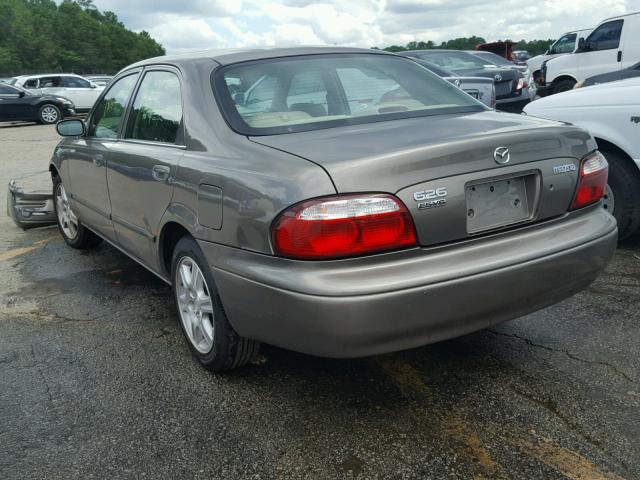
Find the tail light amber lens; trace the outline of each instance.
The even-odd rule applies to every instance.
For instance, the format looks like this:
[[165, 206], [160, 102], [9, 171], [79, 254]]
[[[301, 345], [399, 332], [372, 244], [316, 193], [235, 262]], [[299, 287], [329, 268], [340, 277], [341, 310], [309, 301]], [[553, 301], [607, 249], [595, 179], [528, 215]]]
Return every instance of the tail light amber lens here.
[[417, 244], [413, 220], [406, 208], [397, 198], [386, 194], [372, 195], [341, 195], [310, 200], [294, 206], [281, 214], [275, 222], [272, 231], [275, 254], [285, 257], [300, 259], [328, 259], [349, 257], [410, 247]]
[[587, 206], [600, 200], [604, 194], [608, 177], [608, 164], [605, 158], [599, 151], [596, 151], [586, 157], [581, 162], [578, 183], [575, 196], [570, 209], [573, 210]]

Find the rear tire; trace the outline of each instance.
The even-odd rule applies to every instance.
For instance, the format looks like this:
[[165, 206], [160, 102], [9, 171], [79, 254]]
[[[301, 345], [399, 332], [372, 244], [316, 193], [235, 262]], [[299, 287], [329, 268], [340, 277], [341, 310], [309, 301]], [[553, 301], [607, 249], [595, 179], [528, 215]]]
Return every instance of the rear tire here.
[[225, 314], [212, 274], [205, 257], [196, 241], [191, 236], [184, 236], [178, 242], [174, 250], [171, 267], [172, 285], [178, 311], [181, 327], [193, 356], [206, 368], [216, 372], [234, 369], [248, 363], [257, 356], [259, 349], [259, 342], [242, 337], [234, 330]]
[[61, 120], [62, 116], [59, 108], [52, 104], [44, 104], [39, 108], [38, 115], [38, 119], [39, 123], [44, 124], [54, 124]]
[[65, 189], [59, 176], [55, 175], [53, 179], [53, 187], [54, 209], [59, 230], [66, 243], [73, 248], [83, 250], [89, 249], [94, 247], [101, 243], [102, 239], [84, 226], [78, 219], [70, 207]]
[[618, 239], [623, 240], [637, 231], [640, 226], [640, 173], [624, 158], [618, 153], [601, 149], [609, 164], [609, 171], [608, 184], [613, 194], [614, 200], [614, 207], [613, 212], [618, 224]]
[[570, 79], [566, 79], [559, 82], [554, 86], [553, 90], [553, 94], [555, 94], [571, 90], [573, 89], [576, 83], [575, 81]]

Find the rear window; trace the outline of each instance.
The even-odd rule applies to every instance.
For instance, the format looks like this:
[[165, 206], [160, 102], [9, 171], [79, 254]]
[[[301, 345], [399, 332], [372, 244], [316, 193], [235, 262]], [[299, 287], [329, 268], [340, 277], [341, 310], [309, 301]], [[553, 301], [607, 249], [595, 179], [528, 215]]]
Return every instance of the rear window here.
[[269, 135], [412, 117], [484, 110], [483, 106], [455, 87], [409, 59], [387, 55], [371, 54], [326, 54], [253, 61], [228, 66], [214, 72], [214, 89], [227, 121], [236, 132], [248, 135]]

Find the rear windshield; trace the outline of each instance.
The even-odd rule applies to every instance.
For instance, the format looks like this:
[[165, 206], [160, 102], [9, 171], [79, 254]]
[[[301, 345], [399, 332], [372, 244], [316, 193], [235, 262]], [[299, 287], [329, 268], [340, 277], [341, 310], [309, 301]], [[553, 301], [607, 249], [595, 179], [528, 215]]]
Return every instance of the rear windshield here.
[[269, 135], [404, 118], [485, 110], [484, 106], [460, 90], [409, 59], [389, 55], [371, 54], [327, 54], [263, 60], [230, 65], [214, 72], [214, 88], [225, 117], [234, 130], [245, 135]]
[[436, 64], [442, 68], [453, 71], [471, 69], [483, 69], [493, 64], [481, 58], [466, 52], [441, 52], [419, 53], [415, 55], [420, 58]]

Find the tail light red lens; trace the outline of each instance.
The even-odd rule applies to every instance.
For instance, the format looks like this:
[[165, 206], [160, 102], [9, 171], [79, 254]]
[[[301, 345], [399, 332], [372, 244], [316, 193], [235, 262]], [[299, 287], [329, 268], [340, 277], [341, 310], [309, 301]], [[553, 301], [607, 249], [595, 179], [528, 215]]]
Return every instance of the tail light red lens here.
[[604, 194], [608, 177], [608, 164], [604, 156], [600, 152], [596, 151], [586, 157], [581, 161], [578, 184], [576, 192], [571, 208], [573, 210], [587, 206], [600, 200]]
[[417, 244], [413, 220], [406, 208], [399, 200], [391, 195], [381, 194], [371, 195], [346, 195], [327, 197], [306, 201], [291, 208], [280, 215], [273, 225], [272, 233], [275, 253], [281, 256], [299, 259], [321, 259], [342, 258], [409, 247]]

